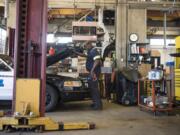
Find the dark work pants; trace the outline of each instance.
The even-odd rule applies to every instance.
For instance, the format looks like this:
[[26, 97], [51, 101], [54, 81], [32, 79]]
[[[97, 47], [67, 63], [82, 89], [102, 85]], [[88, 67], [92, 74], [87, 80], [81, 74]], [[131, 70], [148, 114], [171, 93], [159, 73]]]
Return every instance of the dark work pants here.
[[111, 98], [111, 89], [112, 85], [111, 80], [111, 74], [105, 74], [105, 87], [106, 93], [106, 97], [109, 101]]
[[90, 77], [88, 81], [88, 83], [90, 90], [93, 102], [93, 103], [95, 106], [96, 107], [102, 107], [102, 103], [99, 90], [98, 83], [98, 79], [95, 81]]

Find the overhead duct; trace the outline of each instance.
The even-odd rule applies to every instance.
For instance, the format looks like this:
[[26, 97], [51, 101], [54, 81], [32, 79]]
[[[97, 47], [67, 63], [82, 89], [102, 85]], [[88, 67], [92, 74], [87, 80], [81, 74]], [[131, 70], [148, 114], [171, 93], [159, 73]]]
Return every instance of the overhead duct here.
[[8, 19], [7, 18], [8, 16], [9, 4], [9, 0], [4, 0], [5, 5], [4, 3], [5, 7], [4, 5], [4, 18]]

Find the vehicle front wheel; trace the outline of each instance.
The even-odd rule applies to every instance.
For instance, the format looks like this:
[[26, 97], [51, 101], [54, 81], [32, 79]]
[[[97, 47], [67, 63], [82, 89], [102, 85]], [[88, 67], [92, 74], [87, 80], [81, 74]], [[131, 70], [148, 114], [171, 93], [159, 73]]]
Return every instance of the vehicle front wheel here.
[[57, 90], [50, 85], [48, 84], [46, 84], [46, 112], [49, 112], [54, 110], [58, 102], [58, 96], [59, 98]]

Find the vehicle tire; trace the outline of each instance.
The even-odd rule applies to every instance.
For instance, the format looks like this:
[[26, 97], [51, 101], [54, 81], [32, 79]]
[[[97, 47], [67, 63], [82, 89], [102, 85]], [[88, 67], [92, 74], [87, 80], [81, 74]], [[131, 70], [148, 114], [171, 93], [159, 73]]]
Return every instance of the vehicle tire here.
[[122, 103], [123, 105], [128, 106], [133, 105], [131, 104], [132, 102], [129, 97], [123, 97], [122, 99]]
[[127, 99], [124, 101], [124, 105], [129, 106], [130, 105], [130, 101], [131, 100]]
[[54, 110], [58, 102], [58, 97], [59, 99], [58, 92], [58, 91], [50, 85], [48, 84], [46, 84], [46, 103], [45, 101], [46, 105], [46, 112], [49, 112]]

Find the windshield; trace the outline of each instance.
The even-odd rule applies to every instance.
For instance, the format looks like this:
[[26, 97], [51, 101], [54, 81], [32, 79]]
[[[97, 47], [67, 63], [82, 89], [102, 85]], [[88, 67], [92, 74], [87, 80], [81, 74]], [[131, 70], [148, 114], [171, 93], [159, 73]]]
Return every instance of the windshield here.
[[11, 57], [4, 55], [5, 56], [0, 56], [2, 60], [6, 62], [9, 66], [13, 68], [13, 62], [11, 58]]

